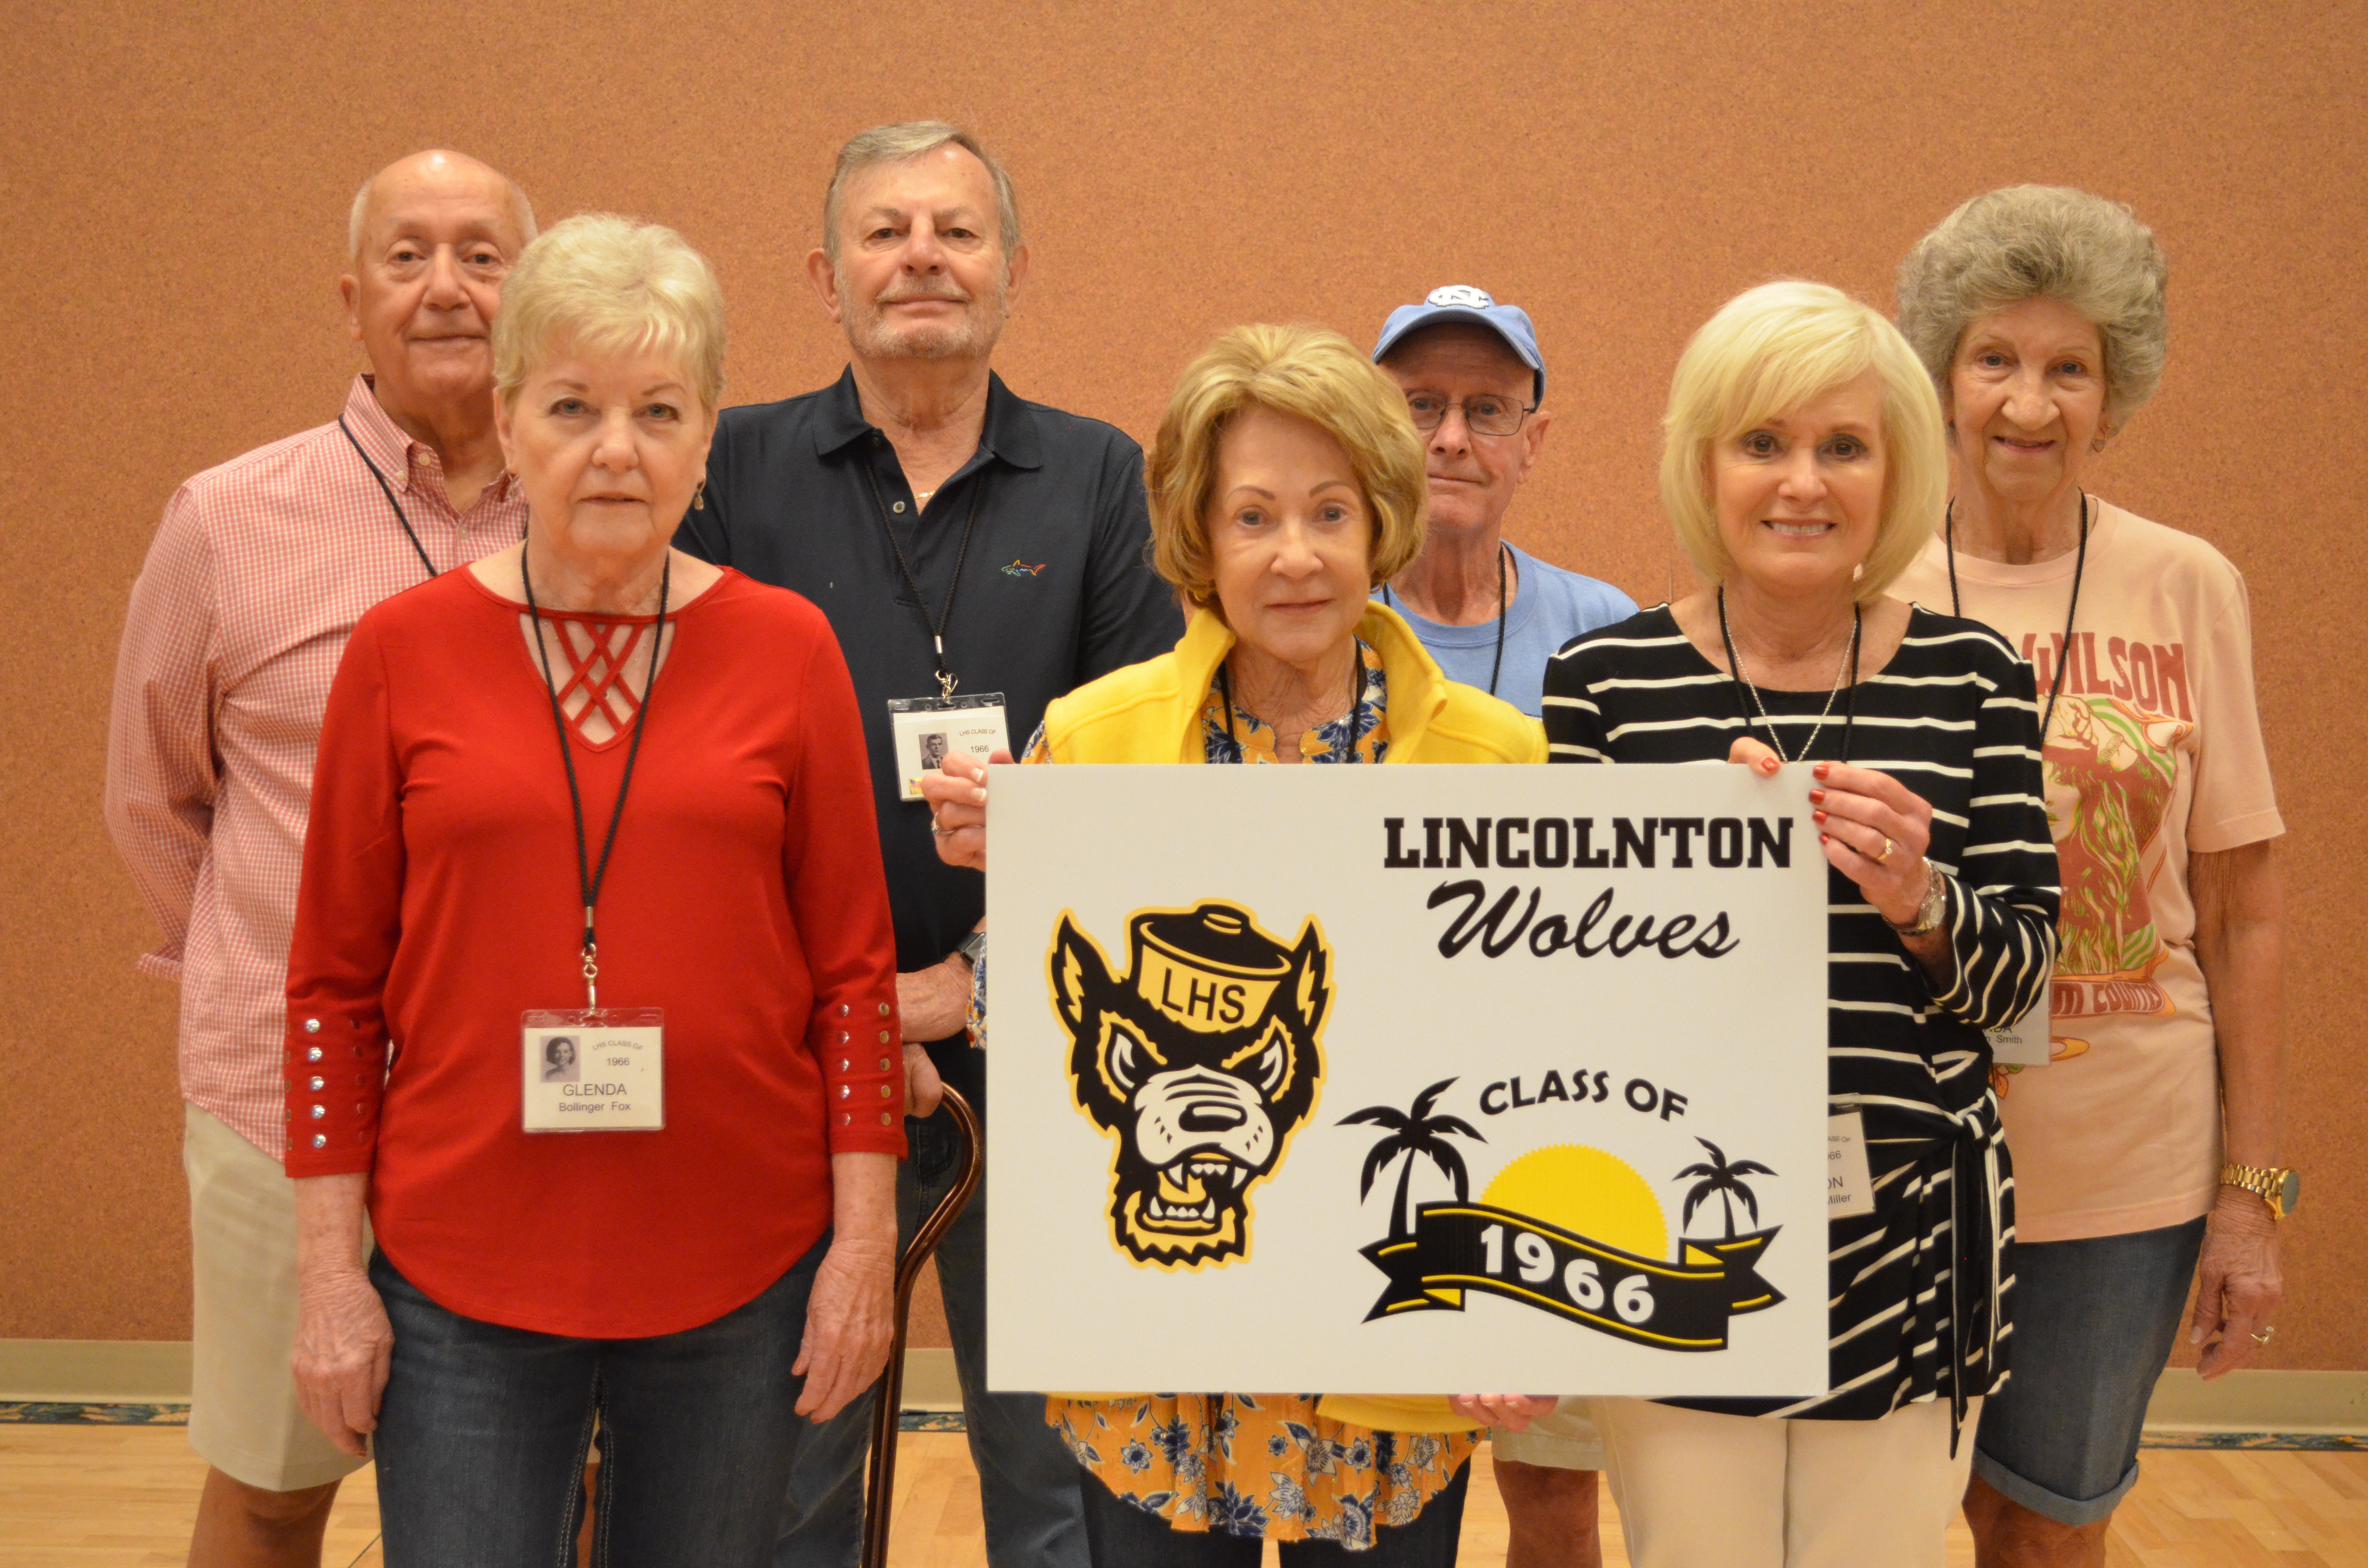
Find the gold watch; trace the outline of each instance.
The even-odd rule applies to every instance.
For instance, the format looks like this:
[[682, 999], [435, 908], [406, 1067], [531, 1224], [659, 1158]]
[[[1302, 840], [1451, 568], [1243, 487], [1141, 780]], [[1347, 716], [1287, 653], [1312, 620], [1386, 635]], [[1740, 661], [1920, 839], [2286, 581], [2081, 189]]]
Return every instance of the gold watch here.
[[1915, 915], [1905, 925], [1891, 922], [1885, 915], [1885, 923], [1902, 937], [1922, 937], [1940, 927], [1946, 918], [1949, 896], [1946, 881], [1936, 869], [1928, 874], [1928, 887]]
[[2274, 1219], [2282, 1221], [2294, 1213], [2299, 1206], [2301, 1180], [2298, 1170], [2283, 1167], [2255, 1167], [2230, 1163], [2224, 1165], [2220, 1177], [2222, 1185], [2238, 1187], [2261, 1198]]

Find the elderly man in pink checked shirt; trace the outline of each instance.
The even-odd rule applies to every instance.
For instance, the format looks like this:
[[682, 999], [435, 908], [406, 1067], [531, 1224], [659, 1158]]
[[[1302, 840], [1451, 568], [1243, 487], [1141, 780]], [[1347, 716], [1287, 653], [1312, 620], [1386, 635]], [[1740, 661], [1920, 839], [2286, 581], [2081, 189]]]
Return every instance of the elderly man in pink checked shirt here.
[[[290, 1363], [298, 1314], [292, 1193], [280, 1164], [288, 1137], [282, 1051], [287, 960], [317, 734], [334, 670], [355, 621], [376, 602], [520, 539], [526, 508], [494, 435], [490, 331], [503, 279], [535, 231], [529, 203], [507, 178], [473, 158], [435, 150], [394, 163], [364, 184], [351, 210], [348, 272], [338, 280], [352, 335], [369, 358], [335, 420], [197, 474], [172, 497], [133, 590], [115, 687], [105, 805], [111, 833], [165, 936], [140, 968], [180, 982], [179, 1073], [192, 1216], [195, 1372], [189, 1442], [211, 1464], [188, 1557], [194, 1565], [316, 1564], [337, 1483], [360, 1462], [336, 1450], [298, 1408]], [[315, 1051], [319, 1078], [334, 1082], [355, 1070]]]

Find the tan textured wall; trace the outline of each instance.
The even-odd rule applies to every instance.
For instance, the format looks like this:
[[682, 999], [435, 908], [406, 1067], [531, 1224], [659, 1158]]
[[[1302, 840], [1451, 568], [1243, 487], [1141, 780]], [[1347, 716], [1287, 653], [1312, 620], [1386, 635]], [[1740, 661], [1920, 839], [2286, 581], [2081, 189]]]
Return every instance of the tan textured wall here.
[[800, 272], [836, 143], [864, 123], [937, 113], [969, 119], [1006, 153], [1028, 207], [1036, 267], [999, 362], [1016, 389], [1147, 434], [1175, 369], [1215, 329], [1253, 318], [1317, 319], [1369, 337], [1388, 307], [1451, 280], [1484, 285], [1539, 320], [1560, 421], [1510, 530], [1524, 546], [1659, 599], [1679, 569], [1653, 501], [1655, 421], [1678, 347], [1720, 300], [1775, 275], [1816, 276], [1887, 303], [1892, 266], [1914, 236], [1965, 194], [2021, 178], [2074, 183], [2135, 201], [2172, 256], [2174, 350], [2162, 393], [2104, 461], [2098, 486], [2122, 505], [2213, 539], [2249, 574], [2268, 730], [2292, 835], [2294, 1157], [2315, 1179], [2311, 1209], [2288, 1233], [2292, 1299], [2271, 1365], [2368, 1369], [2368, 1245], [2357, 1012], [2368, 972], [2355, 928], [2368, 741], [2340, 716], [2361, 688], [2365, 561], [2353, 534], [2363, 441], [2368, 12], [2357, 4], [1889, 7], [1863, 3], [1582, 6], [938, 6], [904, 10], [687, 5], [281, 6], [222, 0], [208, 6], [13, 6], [0, 72], [8, 331], [0, 350], [0, 556], [13, 612], [0, 639], [0, 1336], [176, 1337], [187, 1331], [169, 994], [130, 971], [150, 932], [98, 821], [104, 709], [124, 597], [162, 504], [179, 477], [332, 415], [355, 361], [334, 301], [347, 199], [368, 170], [422, 144], [455, 144], [514, 173], [547, 218], [601, 206], [675, 223], [716, 260], [734, 311], [734, 399], [772, 398], [827, 381], [841, 360]]

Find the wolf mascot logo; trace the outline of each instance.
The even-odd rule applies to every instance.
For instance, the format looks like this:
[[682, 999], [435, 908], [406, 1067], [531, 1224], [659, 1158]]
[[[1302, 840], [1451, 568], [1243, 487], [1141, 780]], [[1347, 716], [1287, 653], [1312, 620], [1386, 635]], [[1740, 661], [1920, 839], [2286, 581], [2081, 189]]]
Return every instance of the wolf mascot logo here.
[[1332, 997], [1330, 950], [1312, 915], [1290, 949], [1258, 926], [1250, 911], [1228, 903], [1206, 900], [1188, 910], [1142, 909], [1129, 917], [1130, 974], [1115, 975], [1099, 946], [1064, 911], [1047, 960], [1053, 996], [1073, 1041], [1069, 1068], [1077, 1106], [1117, 1139], [1110, 1214], [1115, 1242], [1142, 1265], [1193, 1268], [1248, 1256], [1248, 1187], [1276, 1167], [1290, 1139], [1314, 1108], [1324, 1071], [1319, 1040]]

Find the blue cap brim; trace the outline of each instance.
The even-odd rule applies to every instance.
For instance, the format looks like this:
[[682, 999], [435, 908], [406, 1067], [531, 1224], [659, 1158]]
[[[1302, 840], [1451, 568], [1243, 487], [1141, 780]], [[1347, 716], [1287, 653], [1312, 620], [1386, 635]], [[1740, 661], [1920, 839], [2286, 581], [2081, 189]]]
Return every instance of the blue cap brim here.
[[1426, 303], [1398, 307], [1390, 313], [1371, 357], [1378, 364], [1399, 342], [1417, 331], [1441, 324], [1466, 323], [1483, 327], [1496, 335], [1533, 372], [1533, 397], [1542, 403], [1545, 378], [1544, 367], [1534, 344], [1525, 342], [1513, 330], [1481, 309], [1457, 305], [1430, 305]]

